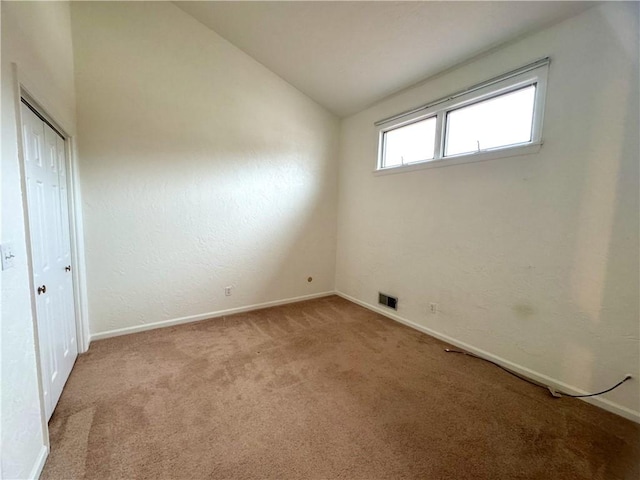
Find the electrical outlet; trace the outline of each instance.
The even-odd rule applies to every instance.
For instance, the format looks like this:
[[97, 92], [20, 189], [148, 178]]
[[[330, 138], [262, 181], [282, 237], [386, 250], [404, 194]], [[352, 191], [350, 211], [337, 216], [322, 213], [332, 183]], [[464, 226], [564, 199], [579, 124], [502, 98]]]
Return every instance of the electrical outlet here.
[[435, 314], [438, 313], [438, 304], [436, 303], [429, 303], [429, 311], [431, 314]]
[[5, 243], [0, 246], [0, 251], [2, 270], [6, 270], [15, 266], [15, 255], [14, 253], [13, 244], [9, 243]]
[[232, 286], [228, 286], [224, 288], [225, 296], [229, 296], [232, 295]]

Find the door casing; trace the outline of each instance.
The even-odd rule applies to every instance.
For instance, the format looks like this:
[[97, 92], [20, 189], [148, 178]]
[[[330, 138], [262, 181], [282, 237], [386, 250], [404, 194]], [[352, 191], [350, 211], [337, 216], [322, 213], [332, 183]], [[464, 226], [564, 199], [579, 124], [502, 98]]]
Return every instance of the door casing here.
[[72, 130], [48, 114], [47, 103], [31, 94], [27, 87], [20, 81], [18, 65], [12, 62], [14, 107], [17, 131], [18, 157], [21, 180], [22, 200], [31, 304], [31, 314], [34, 334], [35, 352], [39, 394], [45, 446], [49, 449], [48, 424], [44, 407], [44, 397], [42, 381], [42, 369], [35, 299], [36, 295], [33, 274], [33, 260], [28, 208], [26, 194], [25, 149], [21, 130], [22, 126], [21, 99], [25, 98], [39, 113], [64, 134], [67, 166], [67, 189], [68, 195], [70, 236], [75, 314], [76, 338], [79, 354], [86, 352], [90, 344], [86, 280], [86, 266], [85, 262], [80, 188], [78, 172], [75, 137], [66, 133]]
[[45, 410], [49, 420], [57, 403], [77, 357], [77, 334], [71, 257], [70, 244], [70, 233], [66, 151], [65, 143], [57, 129], [51, 127], [23, 97], [22, 114], [22, 132], [25, 143], [26, 177], [28, 189], [25, 195], [28, 201], [31, 233], [30, 237], [34, 262], [33, 275], [37, 282], [36, 312], [44, 380]]

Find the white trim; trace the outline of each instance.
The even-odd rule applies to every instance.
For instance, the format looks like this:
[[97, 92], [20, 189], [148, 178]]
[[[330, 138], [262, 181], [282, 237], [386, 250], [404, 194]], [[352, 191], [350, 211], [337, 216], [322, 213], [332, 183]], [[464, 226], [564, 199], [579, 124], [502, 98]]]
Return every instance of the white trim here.
[[[86, 281], [86, 271], [80, 186], [75, 137], [68, 134], [66, 129], [51, 117], [43, 105], [22, 83], [18, 82], [18, 108], [23, 97], [49, 122], [54, 125], [64, 137], [67, 168], [67, 183], [71, 258], [72, 268], [74, 301], [75, 311], [76, 339], [78, 354], [86, 352], [90, 344], [88, 314], [88, 305]], [[22, 141], [22, 127], [20, 123], [19, 140], [19, 146]], [[19, 108], [17, 120], [21, 121]], [[25, 211], [28, 210], [25, 197]], [[25, 163], [22, 155], [21, 166]], [[26, 183], [23, 187], [26, 193]], [[15, 66], [16, 72], [17, 79], [17, 66]], [[28, 212], [25, 216], [28, 220]], [[29, 232], [28, 225], [26, 231]]]
[[503, 158], [534, 154], [539, 152], [542, 146], [542, 142], [538, 143], [529, 143], [512, 147], [503, 147], [488, 151], [482, 151], [477, 153], [465, 154], [427, 161], [413, 163], [396, 167], [391, 167], [379, 169], [372, 172], [375, 176], [380, 176], [403, 173], [412, 171], [450, 166], [498, 159]]
[[88, 309], [84, 255], [83, 230], [80, 199], [80, 187], [77, 168], [74, 137], [68, 134], [71, 126], [62, 124], [49, 114], [49, 109], [43, 99], [33, 94], [21, 80], [18, 65], [12, 62], [13, 81], [19, 164], [21, 180], [22, 200], [25, 228], [25, 240], [26, 244], [32, 319], [34, 330], [34, 339], [43, 440], [47, 453], [50, 443], [47, 417], [45, 407], [40, 348], [33, 276], [33, 261], [27, 192], [21, 107], [23, 98], [64, 136], [67, 170], [67, 183], [71, 252], [75, 311], [76, 339], [78, 354], [86, 352], [89, 346]]
[[[544, 385], [569, 394], [582, 395], [590, 393], [581, 389], [502, 358], [426, 327], [415, 323], [387, 310], [362, 301], [336, 290], [337, 295], [343, 298], [421, 332], [474, 354], [497, 363], [510, 370]], [[590, 397], [579, 399], [640, 424], [640, 413], [611, 401], [600, 397]]]
[[86, 273], [83, 218], [82, 213], [82, 204], [77, 151], [75, 136], [67, 136], [66, 146], [67, 150], [68, 174], [67, 178], [69, 197], [69, 214], [71, 230], [70, 234], [72, 262], [73, 267], [72, 271], [73, 279], [76, 320], [76, 337], [78, 353], [84, 353], [88, 350], [90, 343], [90, 338]]
[[377, 126], [391, 122], [419, 112], [440, 104], [460, 97], [466, 94], [474, 92], [483, 88], [503, 81], [508, 79], [549, 64], [551, 60], [550, 57], [544, 57], [529, 64], [475, 85], [455, 93], [404, 112], [402, 112], [375, 122], [374, 125]]
[[27, 191], [25, 163], [25, 150], [23, 134], [22, 111], [21, 105], [22, 91], [24, 87], [20, 81], [19, 69], [17, 63], [12, 63], [14, 103], [16, 124], [17, 148], [20, 176], [20, 185], [22, 196], [22, 204], [25, 239], [26, 255], [29, 283], [30, 305], [36, 364], [36, 371], [39, 401], [42, 437], [44, 448], [48, 449], [50, 445], [48, 426], [48, 421], [45, 409], [45, 403], [39, 334], [34, 286], [33, 267], [33, 261], [29, 212], [26, 195]]
[[[534, 68], [528, 68], [520, 73], [513, 72], [500, 77], [500, 80], [490, 81], [460, 93], [402, 115], [397, 115], [388, 120], [377, 122], [378, 147], [374, 173], [396, 170], [404, 172], [409, 171], [408, 167], [424, 166], [431, 169], [435, 166], [454, 165], [530, 153], [529, 148], [542, 145], [542, 130], [549, 63], [548, 58], [542, 63]], [[505, 145], [498, 147], [453, 155], [446, 155], [447, 137], [447, 122], [448, 114], [456, 110], [508, 94], [530, 86], [535, 86], [535, 93], [532, 117], [530, 140], [516, 145]], [[386, 145], [386, 133], [427, 119], [432, 117], [436, 118], [436, 129], [433, 159], [422, 160], [403, 165], [385, 167]]]
[[156, 329], [166, 327], [216, 318], [239, 313], [247, 312], [260, 309], [288, 304], [335, 295], [336, 291], [328, 291], [319, 293], [295, 297], [245, 306], [182, 317], [145, 324], [106, 331], [93, 334], [90, 337], [91, 341]]
[[40, 477], [48, 456], [49, 450], [46, 445], [43, 445], [33, 466], [30, 474], [28, 479], [37, 479]]

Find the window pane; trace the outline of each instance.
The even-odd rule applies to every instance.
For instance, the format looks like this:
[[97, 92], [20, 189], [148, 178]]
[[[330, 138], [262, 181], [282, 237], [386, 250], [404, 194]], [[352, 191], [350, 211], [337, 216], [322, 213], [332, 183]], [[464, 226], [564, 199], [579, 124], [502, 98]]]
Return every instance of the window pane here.
[[436, 117], [431, 117], [414, 123], [391, 130], [384, 133], [384, 144], [385, 148], [382, 168], [399, 166], [421, 161], [430, 160], [434, 158], [436, 123]]
[[503, 146], [531, 142], [534, 103], [536, 87], [533, 85], [528, 87], [448, 112], [446, 126], [445, 156], [469, 153]]

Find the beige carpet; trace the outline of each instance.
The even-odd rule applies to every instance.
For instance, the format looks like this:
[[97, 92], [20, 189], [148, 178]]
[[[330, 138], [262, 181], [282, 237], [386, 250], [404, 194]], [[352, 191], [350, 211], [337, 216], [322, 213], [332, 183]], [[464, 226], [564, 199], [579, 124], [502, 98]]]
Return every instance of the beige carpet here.
[[88, 353], [80, 357], [50, 423], [51, 451], [42, 479], [305, 479], [376, 479], [399, 478], [444, 479], [639, 479], [640, 426], [575, 399], [553, 399], [542, 389], [532, 386], [483, 361], [442, 351], [446, 344], [336, 297], [327, 298], [94, 342]]

